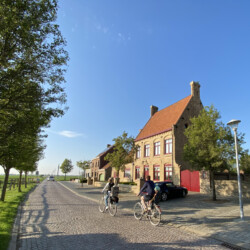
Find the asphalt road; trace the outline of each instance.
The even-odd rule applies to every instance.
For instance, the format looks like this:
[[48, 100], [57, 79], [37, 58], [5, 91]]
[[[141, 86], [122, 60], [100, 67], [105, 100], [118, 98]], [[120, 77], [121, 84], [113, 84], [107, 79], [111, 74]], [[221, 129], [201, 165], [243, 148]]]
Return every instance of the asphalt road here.
[[30, 194], [23, 207], [22, 206], [20, 225], [17, 243], [17, 249], [27, 250], [31, 249], [38, 250], [51, 249], [56, 250], [99, 249], [142, 249], [146, 250], [151, 249], [207, 249], [205, 250], [228, 249], [221, 245], [221, 242], [212, 239], [200, 237], [196, 235], [188, 233], [178, 228], [172, 227], [163, 222], [159, 227], [153, 227], [147, 219], [140, 221], [135, 220], [133, 214], [125, 210], [120, 209], [115, 217], [111, 217], [108, 213], [100, 213], [98, 209], [98, 204], [95, 202], [76, 195], [56, 182], [44, 181]]

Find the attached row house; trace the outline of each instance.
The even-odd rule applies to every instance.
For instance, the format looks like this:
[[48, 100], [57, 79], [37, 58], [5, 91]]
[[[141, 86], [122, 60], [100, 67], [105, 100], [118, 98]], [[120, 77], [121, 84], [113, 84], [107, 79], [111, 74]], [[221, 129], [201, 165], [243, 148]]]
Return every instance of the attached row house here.
[[92, 159], [90, 168], [91, 170], [91, 177], [93, 180], [94, 181], [106, 181], [111, 175], [112, 169], [109, 162], [105, 160], [105, 156], [109, 153], [112, 153], [114, 149], [114, 145], [112, 145], [108, 144], [106, 148], [99, 154], [93, 159]]
[[[200, 191], [200, 173], [197, 171], [191, 172], [189, 164], [183, 160], [183, 148], [186, 141], [184, 134], [185, 129], [190, 125], [190, 118], [198, 115], [203, 107], [200, 97], [200, 84], [197, 82], [190, 82], [191, 94], [183, 99], [159, 111], [156, 106], [150, 106], [150, 117], [148, 121], [140, 131], [135, 140], [136, 145], [138, 145], [138, 150], [133, 163], [127, 165], [124, 172], [120, 172], [120, 181], [135, 181], [139, 179], [145, 179], [147, 175], [150, 175], [153, 181], [162, 181], [171, 180], [177, 185], [181, 185], [185, 186], [191, 191]], [[113, 151], [113, 146], [109, 146], [92, 161], [91, 171], [93, 179], [101, 181], [106, 180], [110, 176], [116, 177], [116, 172], [112, 168], [108, 162], [103, 159], [107, 153]]]

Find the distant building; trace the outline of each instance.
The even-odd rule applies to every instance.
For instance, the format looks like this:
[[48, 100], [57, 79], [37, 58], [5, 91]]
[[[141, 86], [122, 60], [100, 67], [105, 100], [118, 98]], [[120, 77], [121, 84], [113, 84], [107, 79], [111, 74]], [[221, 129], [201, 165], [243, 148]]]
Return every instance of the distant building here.
[[112, 153], [114, 149], [114, 145], [112, 145], [108, 144], [106, 149], [101, 152], [96, 158], [92, 159], [91, 164], [91, 176], [94, 181], [105, 181], [110, 177], [111, 177], [112, 168], [109, 162], [104, 159], [105, 157], [108, 153]]

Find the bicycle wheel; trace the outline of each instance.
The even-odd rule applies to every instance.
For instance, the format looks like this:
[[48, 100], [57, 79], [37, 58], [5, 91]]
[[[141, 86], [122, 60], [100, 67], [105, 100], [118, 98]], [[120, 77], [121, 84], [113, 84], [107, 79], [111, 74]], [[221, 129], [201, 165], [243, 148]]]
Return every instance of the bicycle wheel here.
[[105, 203], [103, 195], [99, 201], [99, 211], [103, 213], [105, 210]]
[[115, 202], [111, 202], [109, 198], [109, 200], [108, 209], [111, 216], [115, 216], [117, 212], [117, 206]]
[[158, 208], [155, 204], [149, 213], [149, 219], [152, 225], [156, 226], [159, 225], [159, 224], [161, 220], [161, 212], [159, 208]]
[[134, 216], [137, 220], [141, 220], [141, 219], [143, 215], [143, 210], [142, 206], [140, 202], [137, 202], [134, 207]]

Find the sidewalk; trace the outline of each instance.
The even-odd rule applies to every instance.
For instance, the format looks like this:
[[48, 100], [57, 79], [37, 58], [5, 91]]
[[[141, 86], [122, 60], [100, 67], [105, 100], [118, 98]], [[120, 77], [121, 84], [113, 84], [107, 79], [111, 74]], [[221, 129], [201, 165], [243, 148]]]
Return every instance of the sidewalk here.
[[[224, 246], [233, 249], [250, 249], [250, 199], [243, 199], [244, 209], [244, 220], [240, 220], [240, 211], [238, 198], [225, 198], [212, 201], [210, 197], [199, 193], [190, 192], [186, 198], [178, 198], [159, 203], [163, 212], [162, 219], [163, 224], [179, 227], [184, 230], [206, 237], [210, 237], [224, 242]], [[59, 182], [64, 186], [79, 195], [92, 200], [98, 202], [101, 196], [101, 192], [102, 188], [91, 186], [84, 184], [83, 187], [79, 183], [67, 182]], [[122, 192], [119, 195], [119, 202], [118, 209], [124, 209], [133, 214], [133, 206], [139, 199], [134, 193]]]

